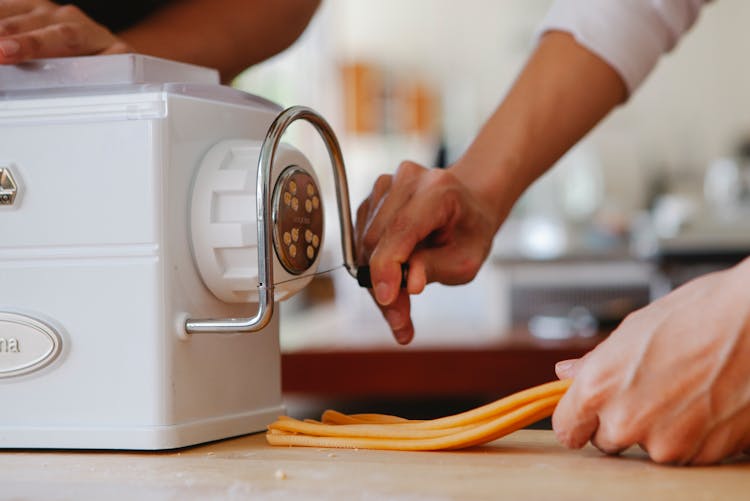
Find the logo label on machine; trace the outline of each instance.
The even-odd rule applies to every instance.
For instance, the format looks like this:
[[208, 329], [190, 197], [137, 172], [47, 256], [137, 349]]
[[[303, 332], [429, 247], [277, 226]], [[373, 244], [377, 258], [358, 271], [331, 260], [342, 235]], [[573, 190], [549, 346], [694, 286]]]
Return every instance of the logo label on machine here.
[[0, 312], [0, 379], [12, 377], [36, 371], [46, 366], [59, 355], [61, 348], [61, 339], [58, 333], [46, 324], [36, 319], [20, 314], [5, 312]]
[[0, 206], [9, 206], [14, 204], [17, 194], [18, 188], [9, 167], [0, 167]]

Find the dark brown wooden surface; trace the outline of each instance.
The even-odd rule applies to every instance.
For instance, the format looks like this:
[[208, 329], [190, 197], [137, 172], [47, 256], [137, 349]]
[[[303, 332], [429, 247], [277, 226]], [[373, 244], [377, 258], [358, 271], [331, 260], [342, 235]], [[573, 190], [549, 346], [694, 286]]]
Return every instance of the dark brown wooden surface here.
[[499, 395], [513, 392], [555, 379], [554, 364], [560, 360], [580, 357], [602, 340], [603, 336], [556, 341], [537, 340], [523, 330], [513, 333], [501, 342], [468, 348], [430, 348], [392, 347], [372, 349], [343, 349], [335, 351], [305, 350], [282, 354], [282, 385], [285, 393], [304, 396], [347, 397], [435, 397]]

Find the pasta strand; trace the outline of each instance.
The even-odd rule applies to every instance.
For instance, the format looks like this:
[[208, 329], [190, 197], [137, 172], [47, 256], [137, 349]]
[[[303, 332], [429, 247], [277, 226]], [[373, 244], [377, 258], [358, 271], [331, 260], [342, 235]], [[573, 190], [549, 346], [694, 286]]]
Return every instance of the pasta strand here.
[[320, 421], [310, 420], [301, 421], [284, 416], [270, 425], [266, 438], [270, 445], [339, 448], [364, 448], [368, 449], [424, 451], [465, 448], [482, 444], [499, 438], [551, 415], [560, 399], [570, 385], [570, 379], [545, 384], [525, 390], [472, 410], [443, 418], [431, 420], [410, 420], [394, 416], [379, 414], [360, 414], [348, 415], [330, 410], [325, 412]]

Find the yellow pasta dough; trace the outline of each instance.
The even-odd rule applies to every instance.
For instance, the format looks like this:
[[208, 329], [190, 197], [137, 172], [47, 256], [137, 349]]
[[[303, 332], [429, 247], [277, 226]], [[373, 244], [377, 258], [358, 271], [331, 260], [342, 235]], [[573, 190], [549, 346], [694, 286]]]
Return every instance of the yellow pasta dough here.
[[430, 420], [410, 420], [394, 416], [378, 414], [360, 414], [348, 415], [333, 411], [326, 411], [320, 421], [310, 420], [301, 421], [283, 415], [268, 427], [267, 440], [271, 445], [378, 449], [397, 450], [435, 450], [464, 448], [492, 441], [551, 415], [557, 403], [570, 385], [570, 379], [548, 383], [519, 392], [472, 410], [451, 416]]

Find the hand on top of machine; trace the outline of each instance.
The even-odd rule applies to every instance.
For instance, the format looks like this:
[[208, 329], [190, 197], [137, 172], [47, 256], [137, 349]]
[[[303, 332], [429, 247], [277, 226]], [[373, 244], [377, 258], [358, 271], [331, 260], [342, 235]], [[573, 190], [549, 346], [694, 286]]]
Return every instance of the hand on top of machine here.
[[103, 54], [111, 54], [133, 52], [130, 47], [106, 28], [93, 20], [74, 5], [59, 5], [47, 0], [16, 0], [0, 2], [0, 64], [14, 64], [33, 59], [43, 58]]

